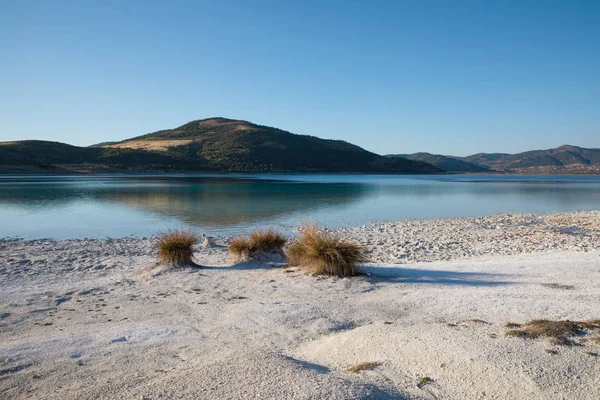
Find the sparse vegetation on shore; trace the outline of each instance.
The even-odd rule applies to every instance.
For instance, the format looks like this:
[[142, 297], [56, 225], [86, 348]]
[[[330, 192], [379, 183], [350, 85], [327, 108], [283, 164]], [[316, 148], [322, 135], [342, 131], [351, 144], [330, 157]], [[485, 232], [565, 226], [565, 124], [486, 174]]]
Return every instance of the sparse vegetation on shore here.
[[157, 245], [158, 249], [158, 255], [159, 263], [165, 265], [196, 265], [193, 260], [193, 247], [198, 241], [198, 236], [194, 233], [190, 231], [182, 229], [174, 229], [160, 235]]
[[329, 234], [320, 230], [313, 226], [305, 226], [300, 237], [288, 249], [286, 253], [291, 265], [299, 266], [305, 268], [310, 272], [317, 275], [350, 276], [358, 275], [360, 272], [358, 268], [359, 264], [367, 260], [365, 248], [359, 244], [342, 239], [340, 236]]
[[247, 236], [243, 236], [233, 239], [229, 245], [229, 250], [235, 261], [252, 259], [264, 254], [273, 253], [278, 253], [283, 255], [283, 247], [286, 243], [287, 239], [283, 234], [272, 229], [264, 230], [258, 229]]
[[358, 373], [365, 370], [370, 370], [374, 369], [382, 364], [381, 362], [364, 362], [348, 367], [345, 371], [349, 373]]
[[600, 320], [580, 321], [572, 321], [566, 320], [562, 321], [540, 320], [533, 320], [524, 324], [508, 323], [503, 326], [510, 329], [505, 335], [511, 337], [538, 339], [539, 338], [548, 338], [553, 345], [573, 345], [577, 343], [572, 339], [577, 336], [583, 336], [587, 334], [595, 332], [600, 333]]

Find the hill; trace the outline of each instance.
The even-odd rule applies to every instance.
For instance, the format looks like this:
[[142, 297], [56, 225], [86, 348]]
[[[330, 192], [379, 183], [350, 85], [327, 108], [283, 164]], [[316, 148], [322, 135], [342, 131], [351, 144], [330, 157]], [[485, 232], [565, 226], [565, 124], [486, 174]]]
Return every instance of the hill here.
[[254, 124], [244, 121], [221, 118], [211, 118], [190, 122], [175, 129], [163, 130], [115, 143], [110, 142], [89, 147], [78, 147], [56, 142], [36, 141], [0, 142], [0, 165], [38, 166], [44, 168], [68, 166], [75, 169], [118, 168], [128, 170], [169, 170], [240, 172], [332, 172], [355, 173], [438, 173], [443, 171], [427, 163], [403, 159], [394, 159], [381, 156], [344, 141], [322, 139], [312, 136], [294, 134], [280, 129]]
[[541, 168], [559, 169], [579, 166], [580, 167], [591, 167], [600, 166], [600, 149], [589, 149], [568, 145], [564, 145], [557, 148], [545, 150], [537, 150], [514, 154], [489, 154], [481, 153], [466, 157], [463, 159], [477, 165], [500, 171], [519, 170]]
[[426, 163], [403, 160], [391, 160], [341, 140], [330, 140], [304, 135], [298, 135], [279, 129], [255, 124], [245, 121], [220, 118], [211, 118], [190, 122], [177, 128], [159, 131], [103, 147], [115, 149], [131, 149], [163, 153], [171, 156], [188, 160], [213, 170], [235, 172], [348, 172], [381, 173], [432, 173], [441, 171]]
[[391, 154], [387, 157], [398, 158], [405, 158], [411, 160], [425, 162], [443, 170], [451, 172], [485, 172], [489, 171], [489, 168], [472, 163], [461, 159], [457, 157], [447, 156], [422, 152], [421, 153], [407, 154]]
[[478, 153], [476, 154], [465, 157], [456, 157], [456, 158], [469, 162], [478, 166], [484, 166], [489, 167], [493, 162], [498, 160], [506, 156], [511, 156], [507, 153]]
[[535, 150], [515, 154], [499, 153], [479, 153], [463, 157], [425, 153], [403, 154], [391, 154], [387, 157], [404, 158], [412, 160], [426, 162], [446, 171], [460, 173], [518, 173], [541, 174], [575, 174], [600, 173], [600, 149], [585, 148], [568, 145], [564, 145], [557, 148], [544, 150]]
[[121, 170], [133, 171], [170, 170], [190, 170], [195, 166], [187, 160], [175, 157], [171, 155], [127, 149], [112, 149], [88, 147], [78, 147], [58, 142], [29, 140], [28, 141], [6, 142], [0, 143], [0, 173], [41, 173], [45, 172], [60, 173], [67, 173], [76, 171]]

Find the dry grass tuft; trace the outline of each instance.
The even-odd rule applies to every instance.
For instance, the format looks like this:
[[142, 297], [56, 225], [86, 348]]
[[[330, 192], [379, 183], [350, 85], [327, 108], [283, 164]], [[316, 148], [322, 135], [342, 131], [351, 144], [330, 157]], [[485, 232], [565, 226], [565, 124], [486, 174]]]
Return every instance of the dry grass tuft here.
[[568, 285], [555, 283], [548, 283], [546, 284], [542, 284], [542, 286], [553, 289], [566, 290], [574, 290], [576, 286], [572, 285]]
[[596, 331], [600, 329], [600, 325], [598, 320], [586, 321], [568, 321], [534, 320], [521, 325], [513, 323], [508, 323], [503, 326], [509, 329], [513, 329], [506, 332], [506, 336], [512, 337], [529, 338], [533, 339], [542, 338], [548, 338], [553, 345], [574, 345], [578, 344], [571, 339], [574, 337], [586, 334], [590, 331]]
[[505, 328], [512, 329], [521, 328], [522, 325], [517, 323], [508, 322], [503, 325]]
[[231, 240], [229, 246], [229, 252], [233, 255], [234, 259], [239, 260], [245, 259], [249, 257], [250, 249], [249, 239], [245, 237], [239, 237]]
[[528, 332], [526, 332], [522, 330], [512, 330], [505, 333], [505, 336], [510, 337], [525, 338], [529, 337], [527, 333]]
[[283, 234], [272, 229], [264, 230], [254, 230], [249, 236], [235, 238], [230, 243], [229, 250], [236, 260], [240, 260], [249, 259], [261, 254], [272, 253], [283, 253], [283, 247], [287, 241], [286, 237]]
[[364, 247], [358, 244], [346, 241], [336, 235], [330, 235], [319, 230], [312, 226], [306, 226], [303, 230], [300, 238], [293, 243], [289, 248], [286, 253], [291, 265], [301, 266], [308, 269], [311, 273], [319, 275], [348, 276], [358, 275], [360, 273], [357, 267], [360, 263], [365, 262], [367, 259]]
[[193, 251], [193, 247], [198, 241], [198, 236], [194, 233], [190, 231], [181, 229], [175, 229], [162, 234], [159, 236], [159, 240], [157, 244], [159, 262], [164, 265], [197, 265], [192, 261]]
[[461, 321], [461, 324], [466, 325], [479, 324], [490, 325], [490, 323], [484, 320], [478, 319], [467, 319], [469, 320], [465, 320]]
[[364, 370], [371, 370], [382, 364], [379, 362], [363, 362], [356, 365], [348, 367], [345, 372], [352, 373], [357, 373]]

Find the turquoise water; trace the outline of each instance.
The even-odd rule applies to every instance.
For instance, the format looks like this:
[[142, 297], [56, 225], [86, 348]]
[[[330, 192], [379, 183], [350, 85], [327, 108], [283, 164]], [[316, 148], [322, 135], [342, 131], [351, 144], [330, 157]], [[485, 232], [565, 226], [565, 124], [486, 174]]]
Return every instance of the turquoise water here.
[[359, 175], [232, 175], [183, 174], [179, 175], [49, 176], [0, 176], [0, 237], [59, 238], [146, 236], [174, 227], [189, 227], [208, 234], [236, 234], [260, 226], [293, 227], [309, 221], [332, 227], [361, 225], [374, 220], [394, 221], [403, 219], [476, 216], [507, 212], [546, 213], [595, 209], [600, 209], [600, 176], [584, 177], [461, 175], [419, 176]]

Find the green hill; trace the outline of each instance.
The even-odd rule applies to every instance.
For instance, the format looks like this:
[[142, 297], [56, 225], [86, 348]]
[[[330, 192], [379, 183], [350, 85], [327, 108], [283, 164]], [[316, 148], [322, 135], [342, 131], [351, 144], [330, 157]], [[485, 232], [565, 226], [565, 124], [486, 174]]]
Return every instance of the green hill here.
[[387, 157], [400, 158], [404, 158], [415, 161], [420, 161], [428, 163], [446, 171], [453, 172], [484, 172], [489, 171], [488, 167], [480, 166], [470, 162], [462, 160], [456, 157], [420, 152], [422, 153], [406, 154], [391, 154]]
[[568, 145], [564, 145], [554, 149], [529, 151], [516, 154], [498, 153], [480, 153], [464, 157], [439, 155], [428, 153], [400, 154], [392, 154], [387, 157], [400, 157], [413, 160], [426, 162], [446, 171], [450, 172], [469, 173], [488, 172], [545, 174], [560, 173], [598, 173], [600, 169], [600, 149], [591, 149]]
[[221, 118], [211, 118], [190, 122], [175, 129], [163, 130], [106, 146], [104, 148], [133, 149], [163, 153], [175, 157], [185, 159], [214, 170], [234, 172], [342, 172], [375, 173], [432, 173], [441, 171], [425, 163], [402, 160], [392, 160], [367, 151], [359, 147], [341, 140], [328, 140], [311, 136], [294, 134], [280, 129], [254, 124], [244, 121]]
[[589, 149], [568, 145], [564, 145], [554, 149], [529, 151], [516, 154], [488, 154], [482, 153], [466, 157], [463, 159], [481, 166], [500, 171], [542, 167], [553, 167], [557, 168], [566, 167], [577, 165], [588, 166], [600, 166], [600, 149]]
[[249, 122], [222, 118], [210, 118], [191, 122], [174, 129], [155, 132], [116, 143], [107, 143], [83, 148], [55, 142], [33, 141], [10, 142], [0, 143], [0, 164], [9, 165], [70, 166], [74, 168], [83, 165], [86, 169], [103, 168], [116, 168], [130, 170], [170, 170], [240, 172], [333, 172], [356, 173], [434, 173], [443, 171], [429, 164], [405, 159], [394, 159], [381, 156], [344, 141], [322, 139], [312, 136], [294, 134], [280, 129], [253, 124]]

